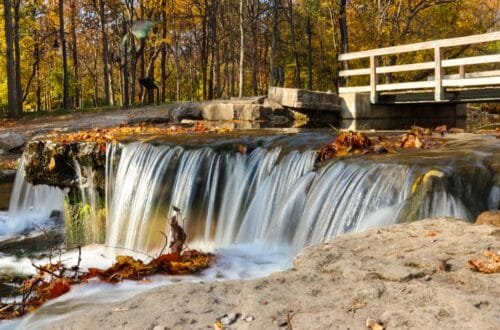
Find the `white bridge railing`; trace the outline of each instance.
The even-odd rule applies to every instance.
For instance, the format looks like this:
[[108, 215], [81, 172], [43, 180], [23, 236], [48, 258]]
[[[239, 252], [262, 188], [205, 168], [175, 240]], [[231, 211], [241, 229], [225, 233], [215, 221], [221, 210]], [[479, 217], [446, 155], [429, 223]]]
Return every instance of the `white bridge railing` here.
[[[389, 92], [394, 91], [434, 89], [434, 101], [445, 101], [445, 88], [449, 87], [462, 88], [489, 86], [500, 87], [500, 48], [499, 44], [500, 36], [500, 31], [464, 37], [437, 40], [357, 52], [343, 54], [339, 55], [339, 61], [349, 61], [369, 58], [370, 68], [365, 68], [340, 71], [339, 75], [346, 78], [355, 76], [370, 75], [370, 85], [364, 86], [340, 87], [338, 93], [362, 93], [369, 92], [371, 103], [377, 103], [379, 92]], [[434, 61], [390, 66], [377, 66], [378, 57], [434, 49]], [[456, 47], [480, 43], [492, 43], [497, 54], [450, 59], [443, 59], [443, 48]], [[378, 75], [383, 74], [422, 70], [434, 70], [434, 76], [425, 81], [378, 84]], [[494, 70], [466, 73], [465, 66], [494, 63]], [[458, 74], [444, 75], [444, 68], [458, 67]]]

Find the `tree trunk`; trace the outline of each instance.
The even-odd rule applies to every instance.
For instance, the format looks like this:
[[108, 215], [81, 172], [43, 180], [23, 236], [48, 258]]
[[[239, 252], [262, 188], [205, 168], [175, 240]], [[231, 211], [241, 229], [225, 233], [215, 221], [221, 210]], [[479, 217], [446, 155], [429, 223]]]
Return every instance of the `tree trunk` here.
[[102, 47], [103, 74], [104, 83], [105, 105], [110, 106], [114, 106], [114, 101], [112, 89], [111, 72], [109, 61], [108, 37], [106, 29], [106, 19], [105, 4], [105, 0], [99, 0], [99, 14], [101, 31]]
[[[340, 31], [340, 53], [348, 53], [349, 51], [348, 33], [347, 22], [346, 8], [347, 4], [347, 0], [339, 0], [339, 10], [338, 23]], [[348, 61], [342, 61], [343, 70], [348, 70]], [[345, 84], [344, 83], [343, 79], [339, 77], [339, 85]], [[344, 82], [347, 83], [347, 80]]]
[[244, 83], [244, 65], [245, 49], [244, 26], [244, 0], [240, 0], [239, 12], [240, 34], [240, 50], [239, 73], [239, 90], [238, 97], [241, 98], [243, 97]]
[[99, 94], [98, 81], [97, 66], [98, 58], [97, 49], [95, 49], [94, 52], [94, 66], [93, 70], [94, 86], [94, 103], [95, 107], [98, 107], [99, 105]]
[[252, 0], [251, 5], [251, 9], [248, 11], [251, 12], [251, 27], [252, 49], [252, 89], [253, 95], [258, 95], [258, 37], [257, 33], [258, 25], [257, 27], [258, 17], [258, 12], [259, 8], [258, 7], [259, 1]]
[[271, 87], [277, 85], [276, 64], [276, 57], [279, 40], [278, 12], [279, 0], [273, 0], [272, 9], [273, 24], [272, 43], [271, 47], [270, 66], [270, 81], [269, 86]]
[[14, 43], [15, 61], [16, 83], [16, 92], [18, 105], [17, 106], [19, 114], [23, 112], [23, 93], [21, 85], [21, 60], [20, 41], [19, 28], [20, 16], [19, 12], [20, 8], [20, 0], [16, 0], [14, 3]]
[[310, 16], [308, 16], [307, 19], [306, 31], [308, 38], [308, 84], [307, 88], [310, 90], [314, 89], [313, 88], [313, 80], [312, 59], [312, 31], [310, 19]]
[[201, 56], [201, 60], [202, 82], [202, 96], [203, 100], [207, 99], [207, 84], [208, 76], [207, 78], [208, 60], [208, 24], [207, 20], [208, 10], [208, 0], [204, 0], [204, 7], [202, 19], [202, 35]]
[[75, 81], [74, 108], [80, 108], [81, 106], [80, 101], [81, 103], [81, 91], [79, 75], [79, 69], [78, 52], [76, 30], [76, 19], [77, 13], [76, 4], [76, 0], [72, 0], [70, 4], [71, 8], [71, 24], [72, 50], [73, 72]]
[[66, 41], [65, 33], [64, 20], [64, 0], [59, 0], [58, 12], [59, 16], [59, 34], [61, 43], [62, 63], [63, 66], [62, 71], [62, 80], [63, 90], [62, 107], [64, 109], [68, 109], [69, 105], [68, 98], [69, 94], [68, 73]]
[[[127, 48], [128, 44], [128, 41], [123, 44], [122, 51], [121, 61], [122, 71], [122, 107], [128, 108], [130, 104], [129, 99], [129, 82], [128, 59], [128, 52]], [[123, 33], [122, 38], [124, 38], [127, 34], [127, 24], [125, 19], [122, 24]]]
[[292, 52], [292, 53], [295, 63], [294, 80], [296, 89], [297, 88], [301, 88], [300, 68], [300, 64], [297, 49], [296, 51], [295, 31], [293, 15], [294, 15], [293, 10], [293, 0], [288, 0], [288, 12], [289, 16], [290, 34], [290, 44]]
[[167, 63], [167, 46], [165, 41], [167, 37], [167, 28], [168, 30], [167, 21], [167, 10], [166, 6], [167, 6], [166, 0], [162, 0], [161, 7], [162, 34], [161, 55], [160, 65], [161, 67], [161, 71], [160, 98], [160, 102], [165, 102], [166, 98], [166, 80], [167, 78], [166, 73], [167, 67], [166, 69]]
[[17, 118], [20, 114], [19, 112], [16, 86], [17, 82], [14, 57], [13, 31], [11, 11], [11, 4], [10, 0], [3, 0], [4, 8], [4, 15], [5, 31], [6, 47], [7, 77], [8, 99], [8, 114], [10, 118]]

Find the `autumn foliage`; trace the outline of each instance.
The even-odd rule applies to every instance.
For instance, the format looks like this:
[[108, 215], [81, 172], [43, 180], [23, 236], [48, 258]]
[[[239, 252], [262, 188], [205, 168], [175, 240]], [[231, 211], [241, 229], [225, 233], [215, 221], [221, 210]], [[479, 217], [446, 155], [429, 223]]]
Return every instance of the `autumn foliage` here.
[[[332, 143], [322, 146], [319, 152], [319, 157], [322, 162], [336, 157], [342, 157], [352, 155], [375, 153], [382, 154], [390, 152], [395, 153], [401, 150], [408, 149], [427, 149], [439, 147], [443, 143], [440, 139], [433, 137], [431, 129], [425, 129], [420, 127], [414, 126], [411, 131], [402, 135], [398, 135], [386, 136], [382, 135], [370, 137], [361, 132], [345, 131], [340, 132], [336, 138]], [[438, 130], [441, 136], [445, 134]]]
[[197, 273], [207, 268], [214, 259], [214, 255], [204, 253], [194, 250], [189, 250], [182, 253], [175, 253], [163, 254], [146, 264], [142, 260], [127, 256], [120, 256], [116, 257], [116, 261], [113, 266], [105, 270], [94, 268], [89, 268], [88, 274], [84, 276], [85, 281], [96, 276], [103, 281], [111, 283], [117, 283], [126, 280], [140, 280], [147, 276], [158, 274], [173, 275], [184, 275]]
[[104, 143], [118, 140], [135, 135], [156, 135], [160, 136], [165, 135], [193, 134], [214, 133], [219, 134], [231, 132], [229, 129], [208, 128], [202, 121], [198, 121], [192, 126], [173, 125], [163, 126], [150, 125], [150, 124], [144, 122], [137, 125], [122, 125], [118, 127], [102, 128], [90, 129], [64, 134], [59, 134], [50, 138], [55, 142], [69, 143], [74, 142], [89, 142]]
[[60, 262], [52, 263], [42, 266], [35, 266], [38, 270], [37, 274], [25, 280], [18, 291], [22, 298], [22, 302], [0, 304], [0, 320], [17, 318], [33, 311], [48, 301], [61, 296], [70, 291], [72, 285], [84, 283], [95, 278], [108, 283], [118, 283], [124, 280], [130, 280], [139, 281], [156, 274], [171, 275], [185, 275], [197, 273], [209, 267], [216, 260], [214, 255], [194, 250], [186, 250], [182, 254], [178, 253], [163, 254], [146, 263], [130, 256], [116, 256], [116, 262], [109, 268], [104, 270], [90, 267], [87, 272], [80, 271], [78, 265], [68, 268]]
[[495, 251], [486, 250], [483, 254], [486, 259], [476, 259], [468, 261], [470, 268], [475, 271], [488, 274], [500, 273], [500, 253], [494, 252]]

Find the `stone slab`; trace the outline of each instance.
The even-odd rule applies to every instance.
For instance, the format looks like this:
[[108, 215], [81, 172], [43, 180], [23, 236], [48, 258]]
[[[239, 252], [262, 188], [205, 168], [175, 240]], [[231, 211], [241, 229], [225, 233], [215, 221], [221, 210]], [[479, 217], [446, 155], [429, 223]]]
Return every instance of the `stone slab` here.
[[339, 96], [330, 92], [323, 92], [300, 89], [276, 87], [269, 87], [268, 98], [279, 103], [285, 107], [300, 110], [315, 110], [334, 111], [336, 112], [341, 110], [339, 103]]

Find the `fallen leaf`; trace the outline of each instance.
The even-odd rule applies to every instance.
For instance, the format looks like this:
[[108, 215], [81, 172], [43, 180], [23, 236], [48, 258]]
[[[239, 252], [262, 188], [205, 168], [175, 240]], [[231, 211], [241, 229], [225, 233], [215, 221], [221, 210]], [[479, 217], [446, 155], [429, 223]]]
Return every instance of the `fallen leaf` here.
[[475, 271], [488, 274], [500, 273], [500, 254], [492, 251], [487, 250], [482, 253], [486, 257], [490, 260], [477, 259], [468, 261], [470, 268]]

